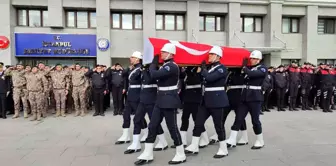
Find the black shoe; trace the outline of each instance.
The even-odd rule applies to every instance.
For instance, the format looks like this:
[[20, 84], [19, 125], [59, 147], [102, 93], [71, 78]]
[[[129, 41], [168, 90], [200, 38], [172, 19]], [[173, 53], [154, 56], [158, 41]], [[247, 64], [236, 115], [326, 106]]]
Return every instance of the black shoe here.
[[313, 109], [309, 107], [308, 107], [305, 109], [311, 111]]
[[197, 155], [198, 153], [199, 152], [188, 151], [190, 150], [185, 150], [185, 154], [188, 155]]
[[212, 157], [218, 159], [228, 156], [228, 154], [226, 155], [217, 155], [217, 154]]
[[265, 109], [265, 112], [270, 112], [270, 110], [269, 109]]
[[143, 165], [151, 163], [153, 160], [143, 160], [141, 159], [137, 161], [133, 164], [138, 165]]
[[236, 146], [237, 145], [232, 145], [228, 143], [227, 144], [227, 148], [235, 148]]
[[264, 115], [264, 113], [262, 112], [260, 112], [260, 115]]
[[295, 111], [298, 111], [298, 109], [296, 108], [292, 109]]
[[169, 148], [168, 147], [167, 145], [166, 147], [162, 148], [154, 148], [153, 151], [163, 151]]
[[168, 164], [171, 165], [175, 165], [180, 164], [186, 162], [186, 160], [182, 160], [184, 161], [169, 161]]
[[138, 150], [133, 149], [129, 149], [125, 151], [124, 154], [130, 154], [134, 153], [139, 152], [142, 150], [140, 149], [136, 149]]
[[313, 106], [313, 110], [317, 110], [317, 107], [315, 106]]
[[253, 150], [257, 150], [263, 148], [265, 146], [258, 147], [260, 146], [256, 147], [258, 146], [254, 146], [250, 148]]
[[96, 112], [92, 115], [94, 116], [98, 116], [100, 114]]
[[116, 116], [119, 114], [116, 112], [114, 112], [113, 115]]
[[326, 113], [329, 111], [324, 109], [323, 108], [323, 112]]
[[331, 113], [332, 112], [334, 112], [332, 110], [328, 109], [327, 111]]
[[289, 111], [293, 111], [293, 109], [291, 108], [289, 108]]
[[237, 143], [238, 146], [241, 146], [248, 145], [248, 142], [244, 143]]
[[216, 143], [220, 141], [218, 140], [211, 139], [209, 143], [209, 145], [215, 144]]
[[[177, 147], [174, 145], [172, 145], [169, 147], [175, 149]], [[186, 146], [188, 145], [184, 145], [184, 148], [188, 147]]]
[[100, 116], [105, 116], [105, 114], [104, 113], [100, 113]]
[[118, 141], [114, 143], [117, 145], [129, 143], [131, 142], [129, 141]]
[[281, 108], [280, 111], [287, 111], [283, 108]]

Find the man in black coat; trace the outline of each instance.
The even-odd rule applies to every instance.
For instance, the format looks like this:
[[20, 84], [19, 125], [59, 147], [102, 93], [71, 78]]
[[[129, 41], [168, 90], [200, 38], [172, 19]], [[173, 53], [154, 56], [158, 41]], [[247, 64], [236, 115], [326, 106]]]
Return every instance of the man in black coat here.
[[4, 119], [6, 119], [6, 98], [9, 94], [9, 90], [10, 88], [9, 84], [7, 80], [7, 78], [4, 73], [4, 65], [1, 61], [0, 63], [0, 117]]

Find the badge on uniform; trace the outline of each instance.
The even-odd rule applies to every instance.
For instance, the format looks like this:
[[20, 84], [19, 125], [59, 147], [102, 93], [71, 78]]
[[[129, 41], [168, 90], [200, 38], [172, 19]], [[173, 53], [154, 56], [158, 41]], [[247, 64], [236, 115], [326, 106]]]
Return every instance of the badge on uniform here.
[[271, 77], [272, 76], [268, 75], [268, 79], [271, 79]]
[[266, 72], [266, 69], [264, 68], [259, 69], [263, 72]]
[[163, 67], [168, 71], [170, 71], [170, 67], [168, 66]]
[[101, 75], [101, 78], [105, 77], [104, 76], [103, 72]]
[[286, 76], [285, 72], [284, 74], [283, 72], [283, 76]]
[[4, 80], [5, 80], [5, 76], [0, 77]]
[[224, 72], [222, 68], [218, 69], [219, 72], [222, 73]]

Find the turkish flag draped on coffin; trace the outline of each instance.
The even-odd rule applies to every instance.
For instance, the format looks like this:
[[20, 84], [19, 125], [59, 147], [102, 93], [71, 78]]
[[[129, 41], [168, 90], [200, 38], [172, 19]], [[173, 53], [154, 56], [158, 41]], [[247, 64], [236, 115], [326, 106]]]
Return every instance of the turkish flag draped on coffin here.
[[[199, 65], [204, 60], [208, 61], [208, 56], [209, 52], [212, 47], [211, 45], [193, 43], [189, 42], [184, 42], [155, 38], [144, 38], [144, 43], [143, 64], [148, 64], [152, 62], [154, 55], [160, 55], [161, 49], [166, 43], [173, 43], [176, 47], [176, 54], [174, 57], [175, 62], [180, 65]], [[223, 52], [223, 56], [221, 59], [221, 63], [227, 66], [236, 67], [241, 66], [244, 58], [248, 58], [251, 53], [247, 50], [240, 48], [222, 47]]]

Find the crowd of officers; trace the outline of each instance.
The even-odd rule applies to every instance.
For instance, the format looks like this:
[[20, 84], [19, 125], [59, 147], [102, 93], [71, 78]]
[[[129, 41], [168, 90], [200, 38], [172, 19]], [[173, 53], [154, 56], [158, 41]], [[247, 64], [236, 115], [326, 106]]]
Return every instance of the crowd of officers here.
[[325, 112], [334, 112], [331, 110], [335, 110], [336, 92], [335, 85], [336, 87], [336, 69], [333, 65], [321, 63], [317, 66], [311, 64], [306, 62], [301, 66], [298, 65], [297, 61], [293, 61], [290, 65], [286, 66], [281, 65], [277, 68], [271, 67], [268, 68], [268, 73], [263, 85], [263, 91], [265, 100], [263, 106], [262, 112], [269, 112], [271, 108], [275, 105], [278, 111], [285, 111], [285, 107], [288, 105], [289, 111], [298, 111], [300, 106], [302, 111], [309, 110], [315, 110], [319, 107]]

